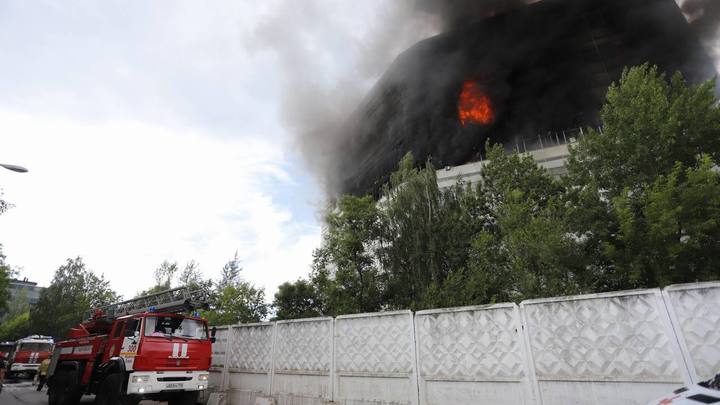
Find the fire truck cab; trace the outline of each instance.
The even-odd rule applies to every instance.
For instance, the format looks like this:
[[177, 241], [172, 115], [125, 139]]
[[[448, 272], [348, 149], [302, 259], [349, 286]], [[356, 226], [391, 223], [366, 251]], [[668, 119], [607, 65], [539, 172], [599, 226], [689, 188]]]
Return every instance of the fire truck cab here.
[[51, 356], [53, 349], [53, 337], [37, 335], [33, 335], [17, 340], [15, 344], [14, 350], [10, 356], [8, 364], [7, 371], [10, 376], [24, 373], [33, 374], [37, 373], [40, 363]]
[[15, 342], [11, 341], [3, 341], [5, 342], [0, 342], [0, 358], [1, 358], [7, 361], [11, 358], [10, 357], [14, 352], [15, 346]]
[[[67, 339], [57, 344], [50, 366], [48, 388], [49, 405], [76, 405], [83, 394], [95, 394], [97, 405], [133, 405], [144, 399], [168, 401], [169, 405], [187, 405], [197, 403], [200, 392], [207, 388], [211, 358], [211, 344], [214, 338], [208, 329], [207, 322], [200, 317], [185, 315], [193, 306], [191, 294], [182, 288], [122, 303], [95, 312], [89, 319], [70, 331]], [[170, 300], [163, 303], [162, 294]], [[142, 307], [149, 303], [157, 304]]]

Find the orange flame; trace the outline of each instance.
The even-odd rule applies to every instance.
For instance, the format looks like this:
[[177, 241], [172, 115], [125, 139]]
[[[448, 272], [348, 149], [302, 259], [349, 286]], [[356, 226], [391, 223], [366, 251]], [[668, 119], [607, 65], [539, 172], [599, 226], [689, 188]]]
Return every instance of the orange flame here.
[[458, 104], [458, 114], [462, 125], [465, 126], [469, 123], [473, 123], [485, 125], [490, 124], [494, 119], [494, 111], [490, 99], [483, 91], [479, 83], [473, 80], [467, 80], [463, 85]]

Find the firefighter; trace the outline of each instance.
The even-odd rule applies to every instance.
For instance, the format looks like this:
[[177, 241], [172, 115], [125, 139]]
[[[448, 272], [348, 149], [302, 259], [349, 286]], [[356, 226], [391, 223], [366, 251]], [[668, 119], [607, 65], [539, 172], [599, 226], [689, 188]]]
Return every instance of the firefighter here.
[[38, 376], [39, 374], [39, 381], [37, 389], [37, 391], [41, 391], [47, 380], [47, 376], [51, 360], [49, 359], [51, 358], [45, 358], [41, 363], [39, 367]]

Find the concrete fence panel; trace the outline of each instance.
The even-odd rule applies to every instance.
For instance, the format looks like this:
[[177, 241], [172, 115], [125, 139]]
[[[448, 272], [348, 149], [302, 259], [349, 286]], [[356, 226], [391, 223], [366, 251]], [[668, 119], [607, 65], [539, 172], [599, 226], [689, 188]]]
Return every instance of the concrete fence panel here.
[[410, 404], [414, 405], [418, 403], [416, 360], [414, 336], [413, 314], [409, 311], [399, 311], [381, 313], [340, 316], [336, 318], [334, 341], [335, 364], [334, 401], [340, 404], [356, 405], [365, 404]]
[[332, 365], [333, 318], [319, 318], [293, 321], [281, 321], [276, 323], [276, 336], [273, 366], [272, 393], [277, 400], [279, 405], [319, 405], [324, 404], [332, 400]]
[[416, 314], [415, 321], [418, 358], [420, 403], [424, 405], [465, 404], [491, 404], [504, 405], [533, 404], [533, 384], [528, 366], [519, 311], [515, 304], [498, 304], [498, 305], [422, 311]]
[[228, 387], [230, 404], [238, 405], [254, 405], [257, 396], [270, 396], [272, 372], [273, 346], [275, 327], [275, 323], [259, 323], [234, 326], [230, 329], [230, 338], [231, 344], [227, 362], [228, 372]]
[[686, 358], [692, 379], [696, 382], [708, 379], [720, 372], [720, 282], [709, 282], [669, 286], [663, 292], [675, 330]]
[[227, 388], [226, 381], [226, 356], [228, 344], [229, 331], [229, 327], [224, 326], [222, 327], [217, 327], [216, 336], [216, 340], [212, 345], [212, 352], [210, 372], [209, 383], [209, 389], [212, 391], [223, 391]]
[[672, 390], [690, 379], [688, 374], [663, 301], [660, 290], [639, 290], [623, 292], [526, 301], [521, 304], [533, 364], [538, 381], [541, 404], [556, 405], [600, 405], [612, 403], [641, 404]]

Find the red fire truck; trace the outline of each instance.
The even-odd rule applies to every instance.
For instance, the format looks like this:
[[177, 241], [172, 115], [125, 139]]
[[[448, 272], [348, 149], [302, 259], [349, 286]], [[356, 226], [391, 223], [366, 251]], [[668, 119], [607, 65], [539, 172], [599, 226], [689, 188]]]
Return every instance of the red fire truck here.
[[50, 405], [76, 405], [83, 394], [96, 394], [95, 403], [99, 405], [133, 405], [144, 399], [167, 401], [172, 405], [183, 405], [196, 403], [200, 392], [207, 388], [211, 358], [211, 344], [214, 340], [215, 329], [209, 336], [206, 321], [200, 317], [184, 315], [205, 304], [207, 296], [204, 291], [187, 289], [183, 287], [119, 303], [94, 311], [87, 320], [70, 331], [67, 339], [57, 344], [49, 367], [48, 394]]
[[15, 348], [10, 357], [8, 363], [7, 372], [10, 377], [23, 373], [30, 374], [35, 374], [38, 370], [40, 363], [51, 356], [53, 349], [53, 337], [37, 335], [32, 335], [15, 341]]

